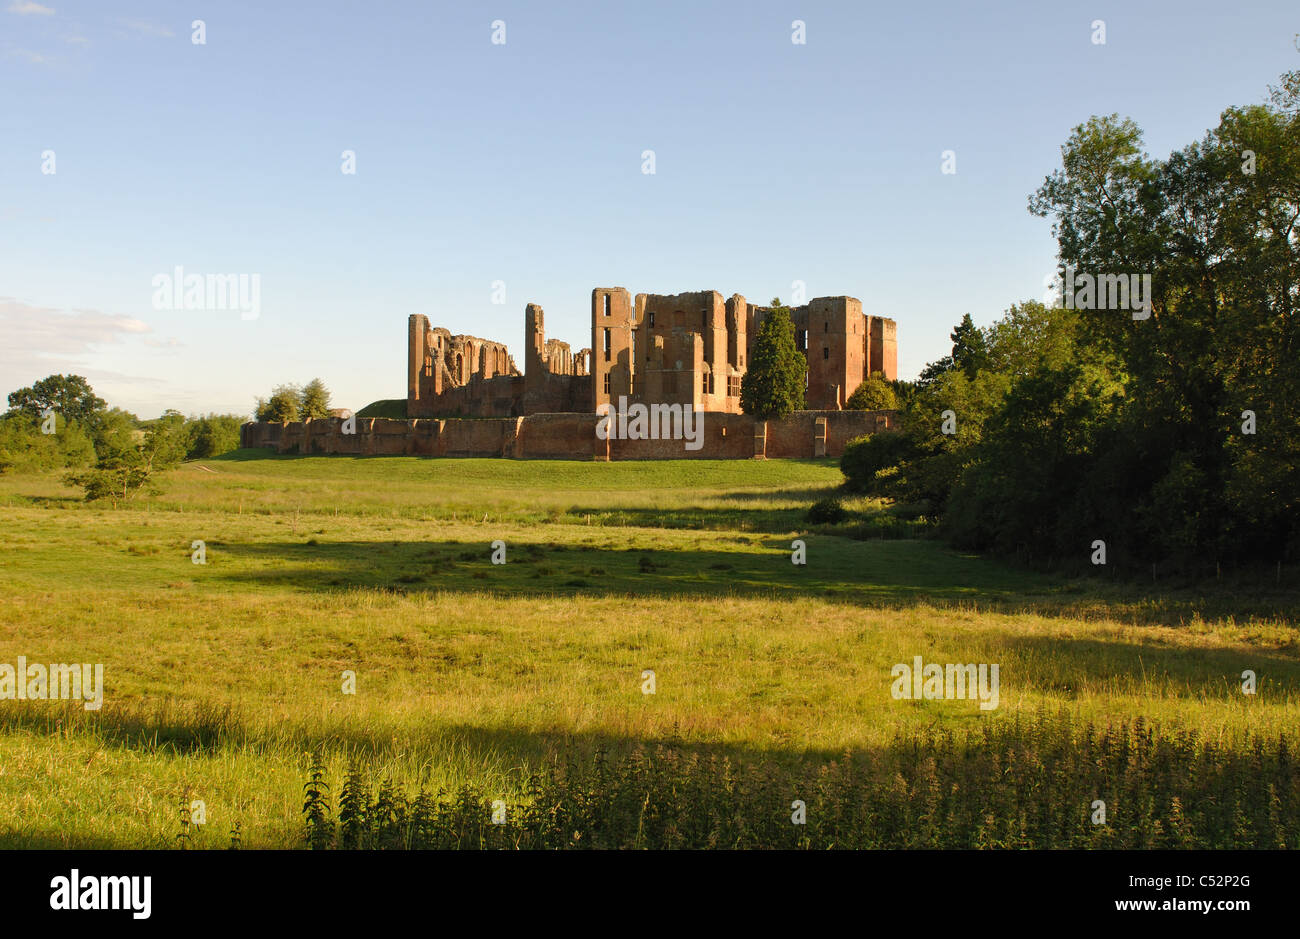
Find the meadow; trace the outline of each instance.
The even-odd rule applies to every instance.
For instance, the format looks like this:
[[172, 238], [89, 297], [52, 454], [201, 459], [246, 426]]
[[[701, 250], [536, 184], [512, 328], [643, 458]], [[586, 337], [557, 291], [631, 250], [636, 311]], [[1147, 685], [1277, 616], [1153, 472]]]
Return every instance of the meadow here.
[[[473, 792], [477, 825], [484, 800], [536, 813], [541, 793], [573, 789], [556, 765], [622, 766], [625, 799], [648, 753], [705, 766], [736, 805], [789, 822], [791, 787], [827, 793], [826, 779], [863, 759], [912, 785], [931, 751], [959, 767], [966, 741], [986, 740], [993, 756], [1032, 736], [1056, 762], [1073, 760], [1116, 727], [1116, 766], [1148, 751], [1159, 765], [1219, 766], [1222, 786], [1267, 762], [1271, 789], [1257, 800], [1275, 841], [1300, 847], [1300, 779], [1287, 753], [1300, 722], [1300, 601], [1294, 568], [1198, 585], [1152, 583], [1111, 571], [1078, 578], [1036, 573], [952, 550], [895, 506], [849, 498], [844, 523], [810, 525], [806, 510], [844, 481], [834, 460], [610, 463], [279, 456], [243, 451], [178, 467], [158, 494], [116, 509], [85, 503], [54, 474], [0, 476], [0, 661], [104, 663], [104, 707], [89, 712], [78, 702], [0, 700], [0, 847], [175, 847], [226, 847], [237, 823], [242, 847], [302, 846], [304, 785], [314, 763], [336, 799], [350, 770], [392, 793]], [[1000, 707], [983, 712], [973, 700], [894, 700], [890, 669], [917, 656], [938, 663], [999, 663]], [[732, 838], [730, 820], [689, 838], [675, 822], [657, 844], [789, 845], [757, 821]], [[916, 844], [1016, 844], [983, 824], [984, 808], [959, 805], [960, 835], [934, 830]], [[1085, 817], [1094, 785], [1086, 759], [1053, 790], [1063, 812]], [[510, 844], [548, 847], [572, 838], [570, 816], [547, 836], [519, 833]], [[735, 789], [734, 766], [759, 767], [769, 785]], [[667, 797], [688, 804], [692, 777], [668, 774]], [[179, 806], [204, 801], [206, 825], [181, 825]], [[791, 564], [793, 540], [806, 542], [807, 565]], [[1242, 671], [1257, 673], [1257, 694], [1242, 694]], [[506, 543], [506, 564], [490, 563], [495, 540]], [[204, 541], [206, 564], [192, 563], [195, 540]], [[1161, 764], [1162, 740], [1183, 756]], [[355, 694], [344, 694], [344, 672], [355, 673]], [[654, 671], [655, 694], [643, 694], [646, 670]]]

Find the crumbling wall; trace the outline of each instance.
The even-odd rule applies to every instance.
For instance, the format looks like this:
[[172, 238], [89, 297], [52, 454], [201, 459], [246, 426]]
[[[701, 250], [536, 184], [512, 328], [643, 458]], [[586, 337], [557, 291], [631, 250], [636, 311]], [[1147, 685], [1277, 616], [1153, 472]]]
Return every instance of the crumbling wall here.
[[600, 419], [595, 414], [583, 413], [552, 413], [530, 415], [520, 420], [518, 434], [513, 455], [519, 458], [534, 459], [592, 459], [598, 447], [604, 444], [596, 437], [596, 428]]
[[702, 448], [688, 451], [682, 439], [599, 440], [595, 431], [600, 418], [590, 413], [546, 413], [506, 419], [355, 419], [355, 434], [343, 434], [344, 418], [278, 423], [250, 422], [241, 427], [241, 447], [266, 448], [282, 453], [377, 455], [408, 455], [454, 457], [510, 457], [534, 459], [713, 459], [838, 457], [852, 437], [899, 428], [897, 411], [801, 411], [783, 419], [760, 422], [744, 414], [697, 413], [702, 423]]

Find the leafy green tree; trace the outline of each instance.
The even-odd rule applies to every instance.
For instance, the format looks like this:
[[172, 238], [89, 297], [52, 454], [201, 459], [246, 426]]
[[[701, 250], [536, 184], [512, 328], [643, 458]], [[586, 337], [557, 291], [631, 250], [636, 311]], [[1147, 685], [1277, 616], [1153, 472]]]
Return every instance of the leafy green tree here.
[[97, 455], [104, 455], [137, 445], [143, 437], [139, 419], [133, 414], [115, 407], [104, 410], [98, 415], [91, 431], [91, 435]]
[[147, 424], [140, 448], [154, 461], [164, 466], [172, 466], [184, 460], [188, 450], [190, 435], [189, 423], [183, 414], [170, 408], [158, 419]]
[[[1036, 213], [1054, 219], [1061, 264], [1088, 273], [1150, 274], [1150, 317], [1139, 321], [1114, 311], [1082, 311], [1089, 338], [1121, 361], [1126, 377], [1126, 404], [1112, 416], [1118, 441], [1110, 462], [1125, 465], [1123, 511], [1133, 522], [1134, 549], [1143, 555], [1206, 565], [1219, 558], [1276, 557], [1300, 549], [1300, 355], [1300, 321], [1295, 314], [1300, 291], [1300, 240], [1295, 236], [1300, 194], [1300, 74], [1288, 73], [1270, 104], [1227, 109], [1215, 130], [1164, 160], [1150, 160], [1141, 150], [1141, 133], [1131, 121], [1097, 117], [1075, 129], [1062, 151], [1063, 168], [1048, 178], [1030, 203]], [[1257, 433], [1245, 431], [1247, 411], [1256, 415]]]
[[1058, 307], [1049, 308], [1039, 301], [1032, 300], [1010, 306], [1004, 316], [990, 326], [986, 333], [987, 367], [1006, 373], [1013, 379], [1026, 377], [1042, 368], [1056, 369], [1082, 358], [1112, 368], [1118, 367], [1118, 361], [1104, 352], [1088, 335], [1080, 311]]
[[93, 428], [97, 416], [106, 408], [106, 402], [95, 395], [92, 388], [84, 377], [75, 375], [52, 375], [27, 387], [19, 389], [8, 394], [9, 414], [22, 414], [33, 420], [39, 420], [46, 410], [53, 410], [68, 420]]
[[192, 419], [187, 425], [186, 459], [201, 459], [217, 456], [238, 449], [240, 438], [240, 428], [246, 419], [242, 416], [210, 414]]
[[944, 529], [959, 545], [1030, 557], [1045, 550], [1061, 555], [1079, 554], [1078, 544], [1087, 545], [1097, 536], [1115, 543], [1119, 535], [1110, 506], [1097, 491], [1099, 455], [1115, 443], [1111, 417], [1122, 401], [1122, 387], [1105, 371], [1069, 362], [1056, 368], [1044, 367], [1013, 384], [999, 406], [983, 425], [981, 436], [964, 471], [956, 478], [947, 506]]
[[184, 456], [184, 417], [175, 411], [168, 411], [162, 418], [151, 423], [138, 442], [111, 448], [100, 454], [93, 468], [68, 474], [65, 478], [68, 483], [82, 488], [88, 501], [108, 500], [114, 505], [132, 501], [144, 491], [157, 491], [156, 479], [161, 473], [175, 466]]
[[[1093, 540], [1106, 541], [1110, 563], [1178, 562], [1186, 571], [1213, 570], [1216, 561], [1280, 560], [1300, 552], [1300, 235], [1300, 71], [1285, 75], [1270, 104], [1228, 109], [1208, 135], [1158, 161], [1144, 152], [1139, 127], [1115, 115], [1093, 118], [1075, 128], [1062, 149], [1062, 165], [1031, 198], [1031, 211], [1053, 220], [1060, 265], [1077, 277], [1123, 277], [1130, 290], [1129, 309], [1049, 309], [1035, 300], [1017, 305], [985, 331], [965, 317], [952, 334], [953, 354], [929, 365], [904, 401], [901, 433], [875, 435], [849, 445], [841, 466], [853, 488], [927, 506], [950, 538], [962, 545], [1030, 558], [1082, 563]], [[943, 411], [956, 419], [943, 432]]]
[[781, 305], [779, 298], [773, 298], [770, 311], [759, 327], [748, 367], [741, 384], [741, 408], [744, 413], [763, 420], [783, 417], [804, 408], [807, 364], [806, 357], [796, 348], [794, 326], [787, 308]]
[[315, 378], [302, 388], [300, 396], [300, 419], [322, 419], [329, 416], [331, 394], [319, 378]]
[[885, 380], [883, 373], [878, 372], [871, 375], [859, 385], [845, 404], [847, 410], [892, 410], [898, 408], [898, 397], [891, 383]]
[[915, 390], [919, 391], [928, 386], [954, 367], [952, 356], [947, 355], [937, 360], [926, 364], [922, 369], [915, 384]]
[[269, 399], [257, 399], [255, 414], [258, 421], [274, 422], [295, 421], [300, 420], [302, 393], [296, 385], [286, 384], [275, 387]]
[[872, 434], [850, 455], [848, 449], [840, 464], [851, 489], [904, 502], [922, 504], [930, 511], [941, 512], [954, 484], [971, 461], [975, 446], [979, 443], [985, 421], [995, 413], [1010, 383], [1006, 376], [990, 371], [979, 372], [972, 381], [960, 369], [950, 369], [916, 392], [907, 403], [901, 419], [901, 430]]
[[[1075, 128], [1062, 150], [1062, 165], [1031, 198], [1031, 210], [1053, 220], [1061, 267], [1080, 277], [1123, 277], [1131, 292], [1128, 309], [1051, 309], [1032, 301], [1014, 306], [987, 330], [977, 330], [967, 316], [952, 333], [953, 353], [926, 368], [904, 405], [903, 431], [853, 442], [841, 465], [854, 488], [927, 505], [941, 516], [942, 531], [960, 544], [1029, 558], [1080, 562], [1095, 539], [1106, 541], [1111, 563], [1173, 559], [1189, 571], [1212, 569], [1217, 560], [1279, 559], [1300, 553], [1300, 236], [1300, 73], [1288, 73], [1269, 104], [1228, 109], [1206, 137], [1157, 161], [1143, 151], [1140, 128], [1119, 116], [1095, 117]], [[955, 433], [943, 433], [939, 416], [951, 409]]]
[[41, 432], [40, 422], [33, 422], [24, 413], [0, 417], [0, 473], [13, 472], [36, 472], [57, 469], [84, 467], [94, 462], [95, 453], [92, 441], [80, 425], [68, 421], [56, 414], [56, 433], [47, 435]]

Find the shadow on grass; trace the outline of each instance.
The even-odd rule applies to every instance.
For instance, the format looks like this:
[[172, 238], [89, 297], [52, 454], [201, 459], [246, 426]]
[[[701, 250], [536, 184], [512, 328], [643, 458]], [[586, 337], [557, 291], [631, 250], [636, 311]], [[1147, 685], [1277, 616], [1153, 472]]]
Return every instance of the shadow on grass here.
[[[714, 497], [722, 504], [702, 506], [631, 508], [575, 505], [566, 510], [571, 516], [596, 519], [598, 524], [650, 528], [780, 533], [806, 529], [808, 505], [839, 491], [835, 487], [810, 486], [778, 490], [741, 490], [721, 492]], [[779, 508], [762, 504], [775, 502], [797, 502], [801, 505]]]
[[[1155, 684], [1159, 695], [1185, 699], [1201, 699], [1251, 703], [1242, 691], [1242, 671], [1249, 669], [1256, 673], [1260, 698], [1276, 702], [1281, 698], [1300, 697], [1300, 658], [1294, 645], [1275, 651], [1243, 646], [1223, 648], [1190, 647], [1149, 637], [1143, 642], [1096, 640], [1012, 634], [1001, 641], [1018, 662], [1017, 669], [1030, 672], [1034, 685], [1050, 692], [1073, 696], [1081, 691], [1084, 680], [1097, 683], [1114, 681]], [[1000, 676], [1005, 687], [1016, 678], [1005, 672]]]
[[83, 496], [69, 495], [49, 496], [40, 495], [25, 497], [31, 506], [42, 508], [65, 508], [75, 505], [86, 505], [87, 501]]
[[701, 548], [628, 547], [617, 531], [593, 525], [581, 543], [546, 541], [511, 541], [505, 564], [492, 564], [490, 544], [458, 541], [382, 542], [349, 541], [234, 543], [221, 546], [229, 562], [213, 569], [212, 576], [232, 584], [311, 592], [375, 589], [406, 596], [445, 593], [487, 593], [507, 597], [566, 596], [680, 598], [740, 597], [785, 600], [812, 598], [864, 608], [906, 609], [924, 604], [940, 609], [1114, 620], [1135, 625], [1184, 626], [1196, 619], [1251, 616], [1295, 622], [1300, 602], [1293, 592], [1243, 594], [1238, 590], [1162, 592], [1092, 580], [1068, 581], [953, 550], [933, 539], [859, 540], [816, 534], [799, 535], [806, 546], [806, 564], [792, 564], [792, 541], [758, 533], [711, 539]]
[[405, 595], [465, 592], [520, 596], [582, 595], [606, 597], [755, 597], [783, 599], [815, 597], [862, 606], [928, 603], [937, 605], [1010, 604], [1023, 595], [1054, 590], [1056, 583], [990, 562], [950, 552], [930, 541], [861, 542], [817, 535], [802, 535], [808, 560], [800, 566], [792, 562], [792, 541], [758, 534], [713, 540], [712, 546], [686, 549], [627, 547], [616, 531], [594, 527], [584, 544], [513, 541], [507, 545], [506, 564], [493, 564], [491, 544], [456, 541], [427, 542], [351, 541], [233, 543], [220, 546], [225, 560], [211, 575], [233, 584], [312, 592], [333, 592], [352, 589], [382, 589]]

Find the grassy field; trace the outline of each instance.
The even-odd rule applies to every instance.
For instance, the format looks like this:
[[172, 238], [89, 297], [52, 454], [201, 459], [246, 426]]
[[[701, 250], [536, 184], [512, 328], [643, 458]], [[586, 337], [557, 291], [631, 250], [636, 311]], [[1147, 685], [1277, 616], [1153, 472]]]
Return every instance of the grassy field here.
[[[1043, 576], [954, 552], [932, 538], [862, 538], [886, 509], [859, 499], [841, 526], [808, 526], [805, 510], [843, 480], [834, 461], [693, 461], [622, 463], [284, 457], [246, 451], [176, 469], [161, 494], [118, 510], [85, 504], [55, 476], [0, 477], [0, 661], [104, 663], [105, 705], [92, 713], [77, 703], [0, 701], [0, 847], [166, 847], [175, 844], [179, 803], [201, 798], [208, 810], [195, 844], [223, 848], [237, 820], [245, 847], [287, 847], [302, 844], [302, 783], [313, 751], [338, 778], [351, 752], [400, 786], [474, 784], [507, 800], [521, 799], [528, 774], [554, 754], [667, 743], [702, 754], [796, 766], [881, 748], [902, 737], [1057, 714], [1102, 725], [1143, 717], [1172, 732], [1193, 731], [1227, 749], [1300, 727], [1300, 644], [1293, 570], [1274, 582], [1200, 590]], [[928, 663], [1000, 663], [1000, 707], [986, 713], [971, 701], [898, 701], [890, 695], [890, 667], [919, 655]], [[1259, 675], [1258, 695], [1239, 691], [1245, 668]], [[806, 541], [807, 565], [791, 564], [791, 541]], [[206, 565], [191, 563], [193, 541], [206, 542]], [[506, 564], [491, 564], [491, 544], [506, 542]], [[645, 669], [655, 671], [656, 694], [641, 693]], [[343, 672], [356, 672], [356, 694], [343, 694]]]

